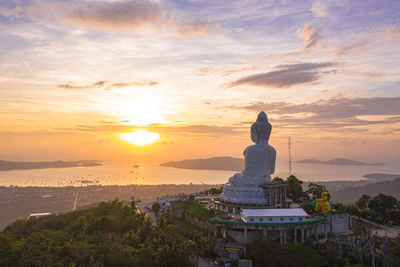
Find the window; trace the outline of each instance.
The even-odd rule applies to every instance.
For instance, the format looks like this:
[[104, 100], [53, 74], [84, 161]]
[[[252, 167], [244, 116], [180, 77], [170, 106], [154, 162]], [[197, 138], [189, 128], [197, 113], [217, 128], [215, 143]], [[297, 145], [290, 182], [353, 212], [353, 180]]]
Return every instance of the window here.
[[280, 221], [284, 221], [284, 218], [280, 218]]
[[254, 221], [254, 218], [250, 218], [250, 221]]
[[304, 219], [301, 217], [300, 216], [299, 221], [302, 221]]
[[269, 221], [273, 221], [273, 218], [269, 218]]
[[293, 218], [290, 218], [290, 221], [293, 221]]
[[263, 218], [260, 218], [261, 223], [263, 220]]

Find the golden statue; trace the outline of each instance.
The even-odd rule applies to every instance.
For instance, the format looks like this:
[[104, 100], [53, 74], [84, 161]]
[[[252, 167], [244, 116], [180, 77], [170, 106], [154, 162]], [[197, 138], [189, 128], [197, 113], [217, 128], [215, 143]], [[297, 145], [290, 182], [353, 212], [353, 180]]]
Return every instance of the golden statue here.
[[331, 210], [330, 205], [328, 201], [328, 199], [329, 195], [324, 186], [321, 196], [321, 198], [320, 199], [316, 199], [316, 204], [315, 211], [317, 212], [321, 212], [325, 214], [326, 214]]

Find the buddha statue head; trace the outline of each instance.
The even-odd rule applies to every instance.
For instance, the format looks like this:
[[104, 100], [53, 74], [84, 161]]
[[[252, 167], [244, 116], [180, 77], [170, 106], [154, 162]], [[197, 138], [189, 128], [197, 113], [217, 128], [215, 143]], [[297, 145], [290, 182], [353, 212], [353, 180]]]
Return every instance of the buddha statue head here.
[[272, 128], [271, 124], [268, 121], [268, 120], [267, 116], [265, 112], [261, 111], [258, 115], [256, 122], [252, 124], [251, 129], [251, 140], [255, 143], [257, 144], [260, 140], [269, 140]]

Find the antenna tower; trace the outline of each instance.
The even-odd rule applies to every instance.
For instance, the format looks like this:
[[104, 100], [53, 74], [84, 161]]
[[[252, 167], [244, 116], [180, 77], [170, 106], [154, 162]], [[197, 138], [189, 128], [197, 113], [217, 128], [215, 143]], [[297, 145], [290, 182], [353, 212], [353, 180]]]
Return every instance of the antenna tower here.
[[291, 151], [291, 138], [289, 135], [288, 142], [288, 147], [289, 163], [289, 176], [292, 175], [292, 166]]

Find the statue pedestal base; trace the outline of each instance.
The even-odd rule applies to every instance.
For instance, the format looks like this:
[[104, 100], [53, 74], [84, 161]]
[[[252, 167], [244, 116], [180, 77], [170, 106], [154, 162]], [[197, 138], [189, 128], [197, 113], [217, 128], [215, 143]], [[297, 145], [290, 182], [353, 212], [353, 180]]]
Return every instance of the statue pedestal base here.
[[237, 203], [237, 204], [264, 205], [268, 205], [268, 201], [265, 196], [265, 192], [263, 188], [258, 186], [236, 186], [229, 184], [225, 184], [223, 187], [223, 192], [220, 194], [219, 199], [224, 202]]

